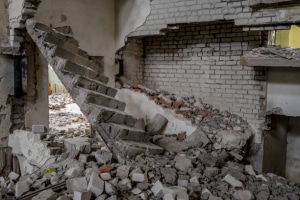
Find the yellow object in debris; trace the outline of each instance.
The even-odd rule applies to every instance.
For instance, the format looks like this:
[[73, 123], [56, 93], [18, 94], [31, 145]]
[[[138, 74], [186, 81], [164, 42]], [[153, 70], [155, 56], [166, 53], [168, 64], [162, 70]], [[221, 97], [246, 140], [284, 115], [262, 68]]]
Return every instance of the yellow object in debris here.
[[50, 83], [48, 81], [48, 95], [51, 95], [53, 92], [52, 88]]
[[56, 169], [52, 167], [50, 168], [48, 168], [48, 169], [44, 171], [44, 174], [56, 173]]

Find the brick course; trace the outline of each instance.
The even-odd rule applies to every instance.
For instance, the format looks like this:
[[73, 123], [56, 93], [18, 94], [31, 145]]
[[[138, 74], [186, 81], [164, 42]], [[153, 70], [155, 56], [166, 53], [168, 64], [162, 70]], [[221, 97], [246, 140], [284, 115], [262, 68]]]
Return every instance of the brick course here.
[[[167, 29], [168, 25], [182, 23], [209, 22], [223, 20], [233, 20], [236, 25], [247, 27], [248, 29], [265, 30], [286, 29], [289, 27], [281, 25], [288, 25], [300, 22], [300, 2], [297, 0], [213, 0], [215, 1], [207, 0], [187, 0], [183, 1], [175, 0], [151, 0], [151, 12], [145, 23], [129, 36], [136, 36], [157, 35]], [[276, 5], [279, 3], [286, 4], [284, 7]], [[259, 7], [260, 4], [266, 5]]]

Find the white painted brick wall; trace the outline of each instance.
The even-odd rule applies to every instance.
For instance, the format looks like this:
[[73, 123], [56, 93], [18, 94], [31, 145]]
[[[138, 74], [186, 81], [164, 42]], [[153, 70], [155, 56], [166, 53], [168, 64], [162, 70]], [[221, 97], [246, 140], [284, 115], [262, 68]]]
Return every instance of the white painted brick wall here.
[[[265, 68], [258, 69], [251, 67], [246, 67], [239, 65], [241, 56], [247, 51], [260, 45], [261, 32], [243, 32], [241, 28], [236, 28], [233, 23], [227, 22], [228, 23], [204, 25], [181, 25], [179, 31], [173, 31], [164, 36], [146, 37], [144, 40], [145, 61], [144, 70], [144, 85], [153, 89], [160, 88], [174, 93], [183, 96], [193, 95], [203, 99], [203, 101], [214, 105], [222, 110], [228, 110], [241, 116], [247, 119], [259, 133], [265, 117], [260, 113], [264, 108], [265, 81], [266, 77]], [[223, 33], [232, 33], [233, 31], [240, 36], [226, 34]], [[260, 136], [258, 133], [256, 142], [260, 143]]]

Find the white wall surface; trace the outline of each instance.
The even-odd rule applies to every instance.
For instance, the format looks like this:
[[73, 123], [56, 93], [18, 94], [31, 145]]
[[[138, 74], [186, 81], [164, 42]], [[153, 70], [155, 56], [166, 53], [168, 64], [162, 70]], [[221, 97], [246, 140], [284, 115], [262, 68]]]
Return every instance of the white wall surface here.
[[35, 17], [36, 20], [47, 25], [52, 25], [53, 27], [66, 26], [71, 26], [74, 33], [74, 37], [79, 41], [79, 45], [83, 50], [87, 51], [90, 56], [104, 56], [105, 61], [105, 66], [104, 73], [110, 77], [110, 84], [114, 83], [113, 82], [112, 78], [116, 71], [114, 63], [115, 49], [114, 33], [115, 25], [115, 4], [113, 0], [91, 0], [87, 1], [79, 0], [43, 0], [39, 7], [38, 11]]
[[151, 10], [150, 5], [150, 1], [148, 0], [116, 0], [116, 22], [115, 27], [116, 51], [120, 48], [125, 45], [126, 36], [137, 29], [140, 25], [141, 27], [145, 21]]
[[268, 77], [267, 100], [267, 110], [271, 110], [273, 108], [279, 107], [283, 109], [283, 114], [289, 116], [300, 116], [300, 69], [296, 68], [269, 68]]

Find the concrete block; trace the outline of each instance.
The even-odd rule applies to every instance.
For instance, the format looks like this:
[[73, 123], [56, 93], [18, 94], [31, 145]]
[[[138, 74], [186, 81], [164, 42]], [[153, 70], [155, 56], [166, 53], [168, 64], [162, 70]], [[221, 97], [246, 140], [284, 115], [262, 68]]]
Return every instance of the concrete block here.
[[122, 179], [118, 184], [119, 189], [125, 191], [131, 190], [132, 189], [132, 185], [130, 179], [128, 178], [124, 178], [126, 179]]
[[161, 182], [159, 181], [157, 181], [151, 188], [151, 190], [154, 195], [154, 196], [159, 198], [163, 197], [163, 190], [164, 188]]
[[226, 182], [232, 186], [234, 187], [238, 187], [243, 188], [243, 183], [236, 179], [232, 176], [229, 174], [227, 174], [222, 180]]
[[9, 177], [8, 175], [9, 180], [11, 180], [16, 181], [20, 176], [20, 175], [14, 172], [10, 172]]
[[92, 173], [92, 174], [89, 181], [88, 188], [87, 186], [88, 191], [90, 191], [98, 197], [99, 196], [104, 192], [104, 182], [96, 173]]
[[249, 200], [253, 199], [253, 196], [251, 192], [247, 190], [237, 190], [239, 191], [235, 191], [233, 195], [234, 199], [239, 200]]
[[45, 129], [46, 130], [44, 125], [32, 125], [32, 132], [35, 133], [45, 133]]
[[109, 194], [110, 195], [116, 195], [117, 194], [117, 190], [116, 189], [111, 183], [107, 182], [105, 182], [105, 193]]
[[124, 165], [122, 165], [118, 167], [117, 170], [117, 177], [120, 177], [118, 178], [123, 179], [128, 178], [129, 170], [130, 170], [130, 166]]
[[64, 140], [64, 146], [66, 150], [66, 151], [73, 152], [71, 151], [77, 150], [82, 153], [86, 153], [87, 154], [91, 152], [91, 145], [90, 138], [84, 138], [79, 137], [75, 138], [69, 138]]
[[20, 181], [16, 183], [15, 188], [15, 197], [17, 197], [17, 198], [24, 194], [24, 193], [28, 192], [30, 188], [29, 187], [28, 183], [25, 181]]
[[102, 180], [106, 181], [111, 179], [111, 174], [109, 173], [101, 173], [100, 176]]
[[166, 126], [168, 122], [167, 117], [166, 119], [163, 115], [159, 114], [156, 114], [150, 121], [147, 125], [146, 127], [146, 131], [151, 135], [154, 135], [161, 134], [163, 130]]
[[145, 180], [145, 175], [141, 173], [132, 173], [131, 178], [132, 181], [135, 182], [144, 182]]
[[52, 189], [48, 189], [48, 190], [43, 191], [36, 196], [31, 199], [33, 200], [56, 200], [58, 196], [58, 193], [55, 193]]
[[103, 164], [105, 164], [111, 161], [112, 157], [112, 153], [108, 151], [103, 151], [99, 150], [95, 152], [94, 155], [98, 163]]
[[86, 191], [87, 189], [87, 185], [88, 187], [87, 181], [85, 177], [79, 177], [81, 178], [76, 178], [68, 179], [66, 183], [67, 184], [67, 188], [70, 193], [72, 193], [76, 191]]
[[209, 142], [210, 144], [210, 140], [209, 139], [204, 132], [202, 132], [199, 128], [196, 130], [184, 140], [184, 142], [189, 148], [194, 147], [205, 147]]
[[89, 191], [75, 191], [74, 194], [73, 200], [90, 200], [92, 195], [93, 194]]
[[175, 168], [182, 171], [187, 172], [190, 168], [194, 168], [193, 167], [191, 160], [191, 159], [184, 157], [180, 155], [177, 155], [175, 158], [176, 163], [175, 164]]
[[66, 171], [64, 175], [69, 178], [74, 178], [80, 176], [81, 173], [80, 172], [76, 167], [71, 167], [73, 168], [70, 168]]

